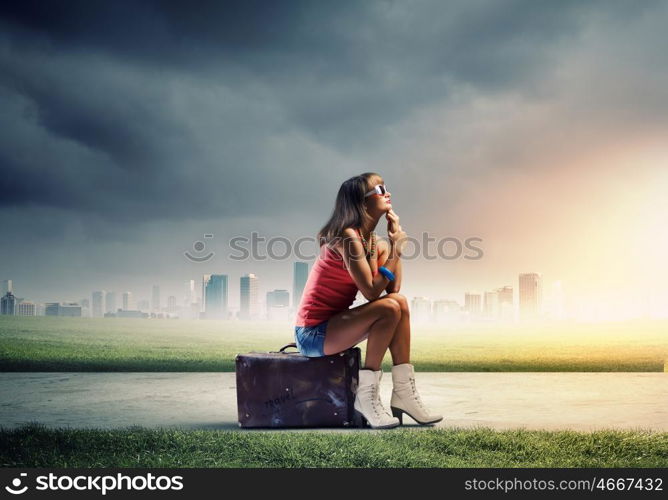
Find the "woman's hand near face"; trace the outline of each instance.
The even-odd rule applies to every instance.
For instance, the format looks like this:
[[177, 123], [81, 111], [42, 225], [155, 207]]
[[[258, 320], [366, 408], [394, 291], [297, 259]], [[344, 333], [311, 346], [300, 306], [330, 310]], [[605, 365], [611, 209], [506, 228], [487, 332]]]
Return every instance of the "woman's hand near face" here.
[[394, 231], [395, 227], [399, 225], [399, 216], [392, 210], [394, 209], [390, 209], [386, 214], [386, 218], [388, 222], [388, 231], [390, 230]]
[[398, 256], [401, 256], [403, 248], [407, 239], [407, 235], [402, 229], [399, 223], [399, 217], [391, 208], [386, 215], [388, 222], [388, 236], [392, 246], [392, 250], [397, 253]]

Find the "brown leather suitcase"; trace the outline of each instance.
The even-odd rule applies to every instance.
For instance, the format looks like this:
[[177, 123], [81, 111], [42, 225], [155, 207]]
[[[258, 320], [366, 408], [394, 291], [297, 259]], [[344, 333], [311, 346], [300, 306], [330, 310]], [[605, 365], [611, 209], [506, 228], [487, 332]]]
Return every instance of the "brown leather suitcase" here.
[[338, 354], [312, 358], [306, 357], [297, 352], [285, 352], [288, 347], [296, 347], [294, 343], [285, 346], [277, 352], [240, 354], [236, 356], [236, 384], [239, 426], [244, 428], [325, 427], [346, 427], [362, 426], [355, 416], [353, 405], [358, 383], [361, 352], [356, 346]]

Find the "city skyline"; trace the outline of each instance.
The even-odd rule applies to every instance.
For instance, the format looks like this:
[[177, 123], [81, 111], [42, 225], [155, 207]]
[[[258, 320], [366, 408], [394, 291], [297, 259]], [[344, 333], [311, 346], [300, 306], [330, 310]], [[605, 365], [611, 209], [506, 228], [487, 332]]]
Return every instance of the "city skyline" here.
[[[183, 300], [179, 300], [176, 295], [168, 294], [163, 308], [155, 309], [154, 302], [160, 303], [160, 296], [164, 286], [157, 284], [150, 285], [150, 300], [128, 290], [121, 292], [121, 307], [116, 307], [117, 292], [109, 290], [93, 290], [89, 297], [75, 301], [60, 300], [38, 301], [27, 301], [23, 308], [24, 315], [49, 304], [80, 304], [89, 317], [101, 317], [100, 312], [114, 314], [118, 311], [133, 311], [169, 313], [186, 318], [207, 319], [206, 311], [210, 309], [209, 319], [259, 319], [273, 316], [285, 318], [296, 313], [293, 293], [302, 289], [308, 274], [304, 274], [304, 262], [294, 262], [292, 266], [293, 274], [292, 280], [293, 290], [292, 295], [286, 287], [276, 288], [261, 286], [262, 281], [256, 273], [246, 273], [239, 278], [239, 306], [232, 305], [230, 299], [236, 295], [228, 292], [229, 274], [203, 274], [201, 292], [197, 293], [194, 280], [185, 280]], [[471, 289], [463, 291], [459, 297], [429, 296], [420, 295], [408, 296], [416, 321], [424, 321], [427, 308], [430, 321], [451, 320], [454, 312], [459, 311], [469, 318], [493, 320], [570, 319], [601, 320], [658, 317], [667, 317], [666, 310], [660, 303], [658, 309], [652, 310], [649, 306], [638, 315], [623, 314], [612, 318], [602, 310], [581, 304], [575, 308], [567, 308], [561, 279], [545, 284], [542, 273], [518, 273], [516, 283], [489, 287], [481, 291]], [[12, 290], [15, 280], [0, 280], [3, 289]], [[285, 310], [271, 310], [274, 299]], [[354, 305], [364, 304], [359, 295]], [[241, 305], [244, 295], [246, 304], [243, 309]], [[207, 291], [210, 287], [211, 291], [207, 298]], [[211, 303], [207, 309], [207, 299]]]

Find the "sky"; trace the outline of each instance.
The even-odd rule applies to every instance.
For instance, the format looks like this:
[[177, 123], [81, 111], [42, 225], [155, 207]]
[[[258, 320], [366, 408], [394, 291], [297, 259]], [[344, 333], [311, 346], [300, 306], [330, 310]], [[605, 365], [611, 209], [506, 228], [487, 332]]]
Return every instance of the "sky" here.
[[[392, 195], [393, 206], [409, 236], [449, 239], [447, 255], [456, 255], [455, 241], [475, 238], [483, 257], [464, 249], [457, 258], [404, 258], [403, 294], [463, 301], [464, 291], [516, 286], [519, 272], [541, 272], [547, 291], [558, 281], [572, 310], [595, 307], [608, 311], [668, 311], [668, 196], [668, 54], [665, 50], [668, 3], [657, 1], [466, 1], [268, 2], [86, 2], [3, 2], [0, 6], [0, 279], [12, 279], [17, 296], [37, 301], [78, 300], [98, 289], [132, 291], [137, 298], [149, 298], [151, 285], [160, 284], [163, 296], [183, 294], [183, 281], [211, 273], [229, 274], [231, 306], [237, 305], [239, 276], [250, 271], [259, 276], [261, 293], [277, 288], [292, 289], [292, 263], [298, 258], [233, 260], [232, 237], [313, 238], [330, 214], [338, 188], [345, 179], [366, 171], [380, 172]], [[207, 262], [191, 262], [183, 253], [198, 255], [215, 252]], [[193, 247], [198, 240], [206, 245], [199, 254]], [[376, 230], [386, 236], [383, 219]]]

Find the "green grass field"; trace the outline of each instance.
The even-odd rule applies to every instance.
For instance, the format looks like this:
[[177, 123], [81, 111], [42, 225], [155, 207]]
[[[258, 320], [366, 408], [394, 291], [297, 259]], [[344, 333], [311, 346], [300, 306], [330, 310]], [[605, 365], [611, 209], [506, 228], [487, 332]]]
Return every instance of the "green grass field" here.
[[95, 430], [49, 429], [34, 424], [13, 430], [0, 430], [0, 466], [7, 467], [336, 467], [469, 467], [476, 468], [499, 467], [547, 467], [551, 468], [614, 467], [668, 467], [668, 433], [620, 431], [600, 431], [589, 433], [566, 431], [555, 432], [516, 430], [499, 432], [488, 429], [454, 430], [437, 429], [374, 431], [352, 431], [327, 433], [319, 431], [289, 432], [263, 432], [151, 430], [139, 428], [123, 430]]
[[[608, 430], [592, 432], [465, 429], [396, 429], [389, 431], [280, 431], [190, 431], [134, 428], [114, 430], [50, 429], [35, 423], [14, 430], [0, 428], [0, 466], [7, 467], [480, 467], [668, 467], [668, 433]], [[290, 325], [262, 322], [57, 318], [0, 316], [0, 371], [233, 371], [236, 353], [275, 350], [293, 340]], [[413, 332], [413, 364], [421, 371], [663, 371], [668, 352], [668, 321], [578, 324], [439, 327], [414, 325]]]
[[[80, 318], [0, 316], [0, 371], [234, 371], [234, 358], [237, 353], [275, 350], [294, 340], [291, 325], [265, 322], [159, 320], [100, 318], [94, 319]], [[448, 327], [414, 325], [412, 331], [412, 361], [418, 371], [662, 371], [668, 355], [668, 321], [654, 320], [590, 324], [582, 323], [557, 323], [550, 325], [488, 325]], [[390, 369], [389, 353], [385, 360], [385, 369]]]

